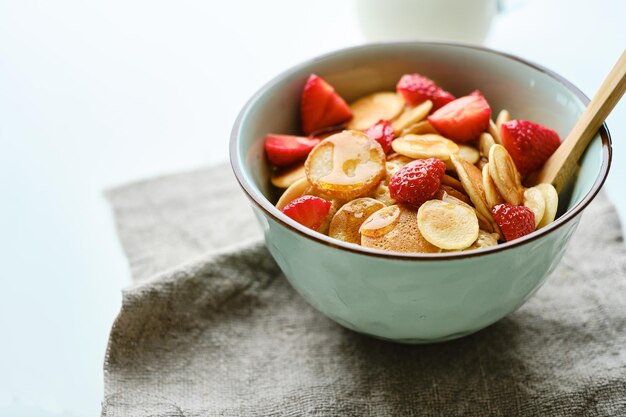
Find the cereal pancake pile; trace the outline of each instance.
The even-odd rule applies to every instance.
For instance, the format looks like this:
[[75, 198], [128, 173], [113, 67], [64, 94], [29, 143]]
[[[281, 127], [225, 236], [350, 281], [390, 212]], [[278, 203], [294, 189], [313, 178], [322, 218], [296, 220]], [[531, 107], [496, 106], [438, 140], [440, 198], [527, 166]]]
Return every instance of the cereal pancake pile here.
[[264, 139], [268, 162], [273, 166], [272, 185], [284, 190], [276, 205], [286, 216], [307, 227], [341, 241], [386, 251], [410, 253], [433, 253], [479, 249], [520, 238], [554, 221], [558, 205], [558, 194], [551, 184], [542, 184], [529, 188], [523, 186], [524, 178], [541, 168], [560, 144], [560, 137], [551, 129], [531, 121], [513, 119], [507, 110], [501, 110], [493, 122], [491, 106], [478, 90], [458, 98], [421, 74], [407, 74], [401, 77], [394, 91], [375, 92], [348, 104], [323, 78], [312, 73], [303, 89], [300, 106], [302, 135], [268, 133]]

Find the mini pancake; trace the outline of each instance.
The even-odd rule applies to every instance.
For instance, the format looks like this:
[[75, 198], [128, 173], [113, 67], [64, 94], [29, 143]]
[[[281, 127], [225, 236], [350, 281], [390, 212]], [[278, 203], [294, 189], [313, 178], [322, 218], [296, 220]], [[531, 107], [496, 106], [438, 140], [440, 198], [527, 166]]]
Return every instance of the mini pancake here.
[[495, 226], [495, 221], [494, 221], [487, 203], [482, 178], [482, 172], [475, 166], [453, 154], [451, 160], [455, 167], [457, 173], [466, 193], [469, 197], [478, 213], [491, 224]]
[[538, 228], [541, 228], [553, 222], [555, 218], [558, 207], [558, 194], [555, 188], [550, 184], [542, 183], [535, 186], [542, 194], [544, 198], [545, 204], [545, 209], [544, 214], [539, 224], [538, 223]]
[[441, 250], [427, 241], [421, 234], [417, 222], [417, 212], [403, 205], [396, 205], [384, 208], [371, 215], [363, 224], [360, 229], [361, 235], [361, 245], [365, 247], [374, 248], [387, 251], [410, 253], [437, 253]]
[[486, 163], [482, 169], [482, 175], [483, 187], [484, 187], [487, 206], [490, 210], [496, 205], [503, 203], [504, 201], [501, 195], [491, 177], [489, 170], [489, 163]]
[[511, 157], [506, 149], [501, 145], [496, 145], [491, 147], [489, 154], [489, 172], [497, 188], [504, 200], [508, 203], [516, 206], [521, 204], [523, 199], [523, 188], [521, 184], [519, 173]]
[[[462, 144], [458, 144], [459, 151], [458, 151], [457, 155], [468, 162], [472, 164], [476, 164], [480, 159], [480, 155], [477, 149], [471, 146]], [[447, 171], [455, 171], [454, 164], [448, 159], [443, 161], [445, 162]]]
[[276, 204], [276, 208], [281, 210], [288, 204], [295, 199], [305, 195], [307, 189], [311, 187], [306, 177], [304, 177], [296, 181], [287, 188], [283, 193]]
[[478, 237], [479, 227], [477, 218], [473, 209], [464, 205], [457, 204], [436, 200], [430, 200], [421, 205], [418, 211], [417, 218], [418, 227], [423, 237], [432, 244], [442, 249], [451, 250], [459, 250], [467, 248], [475, 242]]
[[400, 135], [403, 130], [425, 119], [432, 108], [432, 101], [427, 100], [416, 106], [407, 106], [404, 110], [396, 119], [392, 121], [392, 126], [396, 135]]
[[535, 217], [535, 228], [537, 228], [541, 221], [545, 213], [546, 204], [544, 199], [543, 194], [537, 187], [532, 187], [525, 190], [523, 196], [523, 205], [529, 208], [533, 213]]
[[393, 150], [399, 154], [415, 159], [437, 158], [445, 162], [450, 159], [450, 155], [458, 153], [459, 147], [456, 143], [442, 136], [435, 134], [431, 134], [417, 135], [409, 134], [396, 139], [392, 143]]
[[365, 130], [381, 120], [392, 120], [402, 113], [405, 103], [402, 97], [398, 94], [394, 92], [377, 92], [361, 98], [350, 104], [350, 108], [353, 114], [352, 118], [348, 124], [348, 129], [361, 130]]
[[331, 202], [332, 203], [328, 213], [325, 218], [318, 230], [319, 232], [324, 234], [328, 234], [330, 225], [332, 220], [339, 209], [344, 205], [344, 200], [332, 199]]
[[430, 123], [426, 120], [422, 120], [407, 127], [403, 129], [399, 136], [402, 136], [410, 134], [418, 134], [416, 135], [432, 133], [430, 134], [436, 134], [438, 133]]
[[489, 220], [493, 218], [492, 217], [489, 219], [482, 215], [480, 212], [476, 211], [476, 215], [478, 219], [480, 229], [491, 233], [495, 233], [499, 234], [500, 233], [500, 229], [499, 228], [495, 222], [495, 220]]
[[369, 195], [372, 198], [379, 201], [385, 205], [388, 206], [396, 204], [396, 200], [391, 197], [390, 192], [388, 186], [388, 180], [381, 180], [378, 185]]
[[387, 206], [396, 204], [396, 199], [391, 198], [388, 186], [390, 178], [394, 175], [393, 174], [405, 165], [414, 160], [412, 159], [395, 153], [388, 156], [386, 164], [386, 175], [379, 183], [369, 195], [371, 197], [382, 202]]
[[385, 154], [379, 144], [362, 133], [355, 131], [344, 131], [326, 139], [315, 146], [309, 155], [305, 163], [306, 175], [312, 187], [317, 191], [330, 197], [342, 200], [348, 200], [365, 195], [375, 188], [379, 182], [386, 174], [385, 159]]
[[287, 188], [295, 182], [300, 179], [306, 177], [305, 168], [303, 163], [291, 167], [287, 167], [276, 171], [272, 174], [271, 183], [275, 186], [279, 188]]
[[499, 129], [493, 121], [494, 120], [490, 120], [489, 129], [488, 127], [488, 132], [492, 137], [493, 138], [495, 143], [498, 144], [502, 144], [501, 135], [500, 137]]
[[399, 221], [402, 211], [399, 205], [392, 205], [381, 209], [373, 213], [364, 221], [359, 230], [361, 237], [376, 238], [382, 237], [391, 231]]
[[441, 184], [449, 186], [457, 190], [464, 193], [465, 191], [461, 182], [453, 177], [447, 174], [445, 174], [442, 179]]
[[482, 215], [469, 203], [455, 197], [445, 192], [444, 192], [441, 198], [442, 201], [457, 204], [464, 205], [474, 210], [475, 214], [477, 218], [480, 229], [489, 232], [500, 232], [495, 222], [491, 222]]
[[336, 213], [333, 217], [330, 223], [329, 236], [347, 242], [359, 244], [360, 240], [359, 230], [364, 221], [373, 213], [385, 207], [383, 203], [372, 198], [357, 198], [343, 205]]
[[386, 163], [387, 177], [389, 178], [396, 172], [401, 168], [407, 164], [413, 161], [413, 159], [396, 153], [388, 156]]
[[485, 157], [488, 157], [490, 148], [494, 145], [495, 145], [495, 142], [491, 134], [484, 132], [479, 137], [479, 142], [478, 140], [480, 154]]
[[468, 162], [472, 164], [476, 164], [480, 158], [480, 153], [475, 147], [467, 145], [461, 144], [457, 147], [459, 147], [458, 156], [459, 156]]
[[511, 116], [509, 112], [504, 109], [499, 112], [495, 122], [498, 132], [499, 132], [502, 125], [502, 124], [507, 122], [511, 120]]
[[452, 187], [444, 184], [441, 184], [440, 188], [437, 191], [434, 196], [435, 199], [443, 200], [445, 195], [451, 196], [469, 205], [471, 201], [468, 196]]
[[322, 140], [323, 140], [329, 137], [342, 132], [342, 130], [329, 130], [314, 136]]
[[483, 230], [479, 230], [478, 236], [475, 242], [469, 247], [465, 250], [470, 250], [488, 247], [497, 245], [500, 236], [496, 233], [490, 233]]

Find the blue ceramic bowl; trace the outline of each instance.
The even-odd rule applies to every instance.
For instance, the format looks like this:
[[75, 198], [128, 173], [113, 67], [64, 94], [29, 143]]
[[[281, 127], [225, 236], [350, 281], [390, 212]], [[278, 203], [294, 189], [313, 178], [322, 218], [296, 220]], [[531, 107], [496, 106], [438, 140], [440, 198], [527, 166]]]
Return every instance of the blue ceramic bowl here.
[[231, 163], [237, 179], [250, 201], [263, 231], [269, 250], [294, 288], [317, 310], [347, 328], [383, 339], [409, 343], [435, 342], [461, 337], [486, 327], [519, 308], [545, 281], [558, 264], [585, 208], [599, 191], [608, 173], [611, 156], [610, 137], [605, 125], [592, 141], [581, 161], [581, 167], [569, 198], [561, 198], [560, 216], [552, 224], [520, 239], [490, 248], [457, 253], [427, 254], [405, 254], [385, 252], [335, 240], [304, 227], [284, 215], [274, 207], [268, 167], [263, 151], [263, 138], [268, 132], [299, 133], [299, 101], [302, 88], [309, 74], [316, 73], [333, 85], [341, 96], [350, 101], [374, 91], [392, 90], [402, 74], [416, 72], [433, 77], [450, 91], [459, 96], [480, 88], [495, 112], [505, 108], [516, 118], [527, 119], [549, 126], [565, 137], [582, 113], [588, 100], [575, 86], [551, 71], [513, 56], [479, 47], [438, 43], [392, 43], [368, 45], [338, 51], [311, 60], [286, 71], [261, 88], [243, 108], [234, 126], [230, 146]]

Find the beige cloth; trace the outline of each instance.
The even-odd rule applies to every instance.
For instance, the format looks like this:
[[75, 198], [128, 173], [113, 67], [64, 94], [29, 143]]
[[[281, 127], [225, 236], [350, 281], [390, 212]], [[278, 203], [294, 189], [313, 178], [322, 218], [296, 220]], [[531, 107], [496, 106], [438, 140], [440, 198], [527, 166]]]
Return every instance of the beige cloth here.
[[626, 415], [626, 254], [616, 213], [602, 194], [588, 209], [562, 263], [542, 289], [524, 307], [491, 327], [459, 340], [433, 345], [399, 345], [376, 340], [348, 331], [316, 312], [292, 290], [265, 249], [248, 204], [226, 165], [134, 184], [108, 193], [136, 284], [124, 291], [123, 306], [112, 329], [105, 364], [105, 392], [102, 413], [106, 417], [129, 416], [602, 416]]

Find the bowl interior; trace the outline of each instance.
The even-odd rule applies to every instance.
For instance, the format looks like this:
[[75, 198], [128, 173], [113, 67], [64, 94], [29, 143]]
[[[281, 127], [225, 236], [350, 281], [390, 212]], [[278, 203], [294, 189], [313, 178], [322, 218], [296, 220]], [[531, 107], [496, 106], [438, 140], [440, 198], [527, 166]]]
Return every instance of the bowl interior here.
[[[563, 140], [585, 109], [584, 96], [565, 81], [556, 77], [547, 70], [510, 56], [480, 48], [458, 45], [431, 43], [402, 43], [363, 46], [333, 53], [302, 64], [281, 74], [258, 92], [241, 113], [235, 140], [233, 157], [238, 159], [244, 182], [251, 186], [250, 191], [274, 202], [276, 197], [269, 181], [269, 168], [264, 157], [263, 138], [266, 133], [282, 133], [301, 134], [299, 127], [299, 103], [301, 91], [309, 74], [316, 73], [328, 81], [348, 102], [371, 92], [385, 90], [395, 91], [395, 84], [403, 74], [417, 72], [429, 77], [457, 96], [465, 95], [477, 89], [481, 91], [491, 105], [494, 116], [502, 109], [507, 109], [514, 118], [531, 120], [555, 129]], [[597, 135], [584, 154], [576, 182], [560, 206], [560, 214], [575, 207], [591, 191], [601, 172], [603, 158], [607, 158], [600, 135]], [[277, 210], [276, 215], [283, 216]]]

